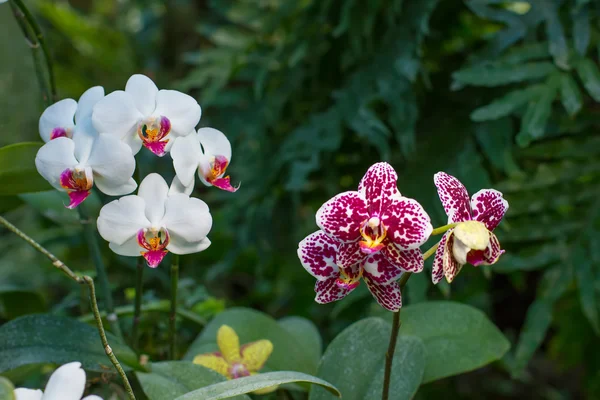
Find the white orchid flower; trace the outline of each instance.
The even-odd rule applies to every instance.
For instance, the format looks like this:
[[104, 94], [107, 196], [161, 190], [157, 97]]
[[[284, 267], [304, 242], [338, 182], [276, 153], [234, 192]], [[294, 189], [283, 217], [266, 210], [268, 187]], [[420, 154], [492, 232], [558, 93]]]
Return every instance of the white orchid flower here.
[[36, 390], [24, 388], [18, 388], [14, 390], [15, 400], [102, 400], [100, 396], [91, 395], [81, 399], [85, 389], [86, 377], [85, 371], [81, 367], [81, 363], [77, 362], [73, 362], [64, 365], [55, 370], [51, 376], [47, 384], [44, 392], [38, 389]]
[[92, 110], [95, 104], [104, 97], [104, 89], [100, 85], [89, 89], [83, 93], [78, 102], [72, 99], [64, 99], [57, 102], [45, 109], [40, 118], [39, 123], [39, 132], [43, 141], [46, 142], [59, 137], [64, 137], [73, 138], [74, 134], [80, 127], [88, 131], [92, 130], [91, 122]]
[[163, 156], [169, 149], [176, 137], [188, 135], [199, 122], [201, 115], [201, 109], [196, 100], [186, 94], [172, 90], [159, 90], [151, 79], [143, 75], [133, 75], [127, 82], [125, 91], [116, 91], [108, 95], [96, 104], [93, 111], [92, 120], [95, 127], [101, 133], [107, 133], [118, 137], [130, 146], [133, 153], [137, 154], [143, 145], [158, 156]]
[[178, 186], [175, 181], [170, 190], [164, 179], [159, 174], [153, 173], [145, 177], [140, 184], [137, 195], [130, 195], [108, 203], [101, 209], [97, 224], [100, 235], [109, 242], [109, 246], [115, 253], [125, 256], [143, 256], [151, 268], [156, 268], [168, 252], [181, 255], [203, 251], [211, 244], [207, 236], [212, 226], [212, 217], [205, 202], [196, 198], [192, 198], [178, 190]]
[[175, 171], [180, 182], [187, 188], [193, 188], [194, 182], [194, 172], [197, 170], [201, 181], [208, 186], [215, 186], [225, 191], [235, 192], [238, 188], [231, 185], [229, 176], [224, 177], [227, 167], [231, 160], [232, 152], [230, 142], [224, 134], [218, 130], [211, 128], [201, 128], [195, 133], [177, 139], [173, 145], [171, 151], [171, 155]]
[[35, 162], [38, 172], [52, 185], [57, 189], [68, 193], [71, 202], [67, 207], [72, 209], [77, 206], [87, 198], [94, 184], [99, 190], [108, 195], [115, 196], [131, 193], [138, 186], [132, 177], [135, 167], [135, 159], [128, 146], [112, 136], [104, 134], [100, 135], [85, 129], [79, 129], [73, 138], [59, 137], [50, 141], [40, 148], [36, 156]]

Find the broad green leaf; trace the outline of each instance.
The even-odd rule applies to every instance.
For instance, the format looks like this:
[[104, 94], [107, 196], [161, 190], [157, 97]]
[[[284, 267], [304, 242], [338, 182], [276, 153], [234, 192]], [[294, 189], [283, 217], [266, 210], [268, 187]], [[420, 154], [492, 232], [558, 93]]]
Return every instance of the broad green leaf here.
[[484, 154], [494, 167], [505, 172], [509, 175], [516, 175], [520, 173], [519, 167], [514, 160], [513, 153], [514, 130], [512, 121], [508, 118], [500, 118], [500, 119], [477, 124], [475, 128], [477, 141], [481, 147]]
[[19, 199], [19, 197], [13, 195], [11, 196], [0, 196], [0, 213], [4, 213], [8, 211], [10, 211], [18, 207], [24, 203]]
[[546, 23], [546, 31], [549, 41], [549, 50], [554, 59], [555, 64], [561, 68], [566, 69], [570, 68], [568, 63], [569, 51], [563, 29], [558, 12], [558, 6], [556, 2], [552, 1], [544, 1], [538, 3], [538, 7], [540, 8]]
[[484, 64], [460, 70], [452, 74], [454, 80], [453, 89], [459, 88], [465, 85], [470, 85], [490, 87], [543, 78], [557, 69], [552, 63], [546, 62], [530, 62], [515, 66], [514, 64]]
[[590, 95], [595, 101], [600, 102], [600, 71], [595, 63], [591, 60], [586, 58], [580, 61], [576, 66], [579, 76], [582, 81], [584, 86]]
[[[101, 372], [105, 372], [105, 368], [114, 368], [106, 355], [96, 328], [73, 319], [51, 315], [39, 314], [21, 317], [11, 321], [0, 327], [0, 372], [8, 371], [23, 365], [46, 363], [63, 364], [74, 361], [81, 362], [85, 369]], [[136, 354], [116, 337], [107, 332], [108, 343], [124, 368], [128, 369], [132, 368], [140, 369]]]
[[278, 320], [278, 324], [294, 336], [299, 343], [301, 343], [302, 348], [310, 354], [316, 365], [319, 363], [322, 353], [322, 340], [318, 328], [309, 320], [301, 317], [291, 316]]
[[0, 316], [8, 320], [14, 319], [20, 316], [28, 314], [41, 313], [46, 312], [46, 307], [44, 299], [37, 291], [11, 285], [0, 285]]
[[0, 400], [15, 400], [15, 397], [13, 391], [14, 391], [14, 387], [12, 383], [7, 379], [1, 376], [0, 377]]
[[[171, 400], [190, 392], [216, 383], [226, 381], [226, 378], [214, 371], [188, 361], [166, 361], [166, 362], [151, 363], [151, 372], [136, 372], [136, 375], [143, 389], [149, 400]], [[239, 396], [235, 398], [239, 400], [249, 399], [247, 396]]]
[[586, 54], [590, 41], [590, 20], [589, 11], [587, 7], [580, 7], [578, 10], [576, 9], [572, 11], [573, 28], [573, 35], [574, 45], [576, 50], [579, 55], [583, 56]]
[[[341, 392], [344, 400], [353, 400], [376, 399], [381, 397], [386, 353], [391, 331], [391, 324], [379, 318], [368, 318], [359, 321], [342, 331], [331, 343], [326, 350], [319, 366], [318, 376], [335, 385]], [[414, 336], [405, 335], [398, 337], [393, 363], [390, 390], [392, 398], [400, 400], [409, 399], [413, 397], [421, 383], [425, 367], [426, 347], [420, 339]], [[309, 400], [333, 399], [332, 395], [321, 388], [312, 387]]]
[[35, 157], [39, 149], [44, 143], [25, 142], [11, 145], [0, 148], [0, 196], [12, 195], [30, 192], [36, 192], [50, 189], [51, 187], [47, 182], [38, 172], [35, 165]]
[[560, 93], [561, 101], [565, 109], [570, 116], [576, 115], [581, 109], [583, 105], [583, 101], [581, 92], [578, 85], [572, 77], [568, 74], [561, 74], [560, 89]]
[[557, 88], [557, 79], [551, 78], [546, 82], [546, 86], [540, 96], [530, 101], [521, 123], [521, 129], [517, 136], [517, 143], [525, 148], [532, 140], [541, 138], [545, 132], [547, 122], [550, 116], [553, 102], [556, 96]]
[[518, 376], [526, 366], [537, 349], [541, 344], [552, 321], [552, 304], [547, 301], [540, 300], [536, 300], [528, 309], [524, 325], [521, 331], [518, 342], [516, 346], [512, 376]]
[[532, 85], [524, 89], [512, 91], [500, 98], [495, 100], [491, 103], [478, 108], [472, 112], [470, 116], [473, 121], [481, 122], [482, 121], [498, 119], [509, 115], [519, 109], [533, 98], [538, 96], [543, 92], [544, 86], [540, 85]]
[[[64, 193], [56, 190], [51, 190], [35, 193], [30, 193], [20, 194], [18, 197], [23, 201], [45, 217], [59, 224], [65, 225], [68, 224], [80, 226], [80, 218], [78, 213], [65, 207], [69, 202], [68, 196]], [[99, 211], [102, 206], [102, 203], [96, 191], [92, 190], [85, 202], [86, 207], [90, 215], [98, 215]]]
[[270, 370], [293, 370], [308, 373], [315, 373], [317, 368], [314, 355], [314, 349], [306, 349], [304, 341], [299, 341], [295, 335], [291, 334], [268, 315], [255, 310], [242, 308], [231, 308], [217, 315], [205, 328], [192, 344], [183, 358], [191, 361], [196, 355], [210, 352], [219, 351], [216, 342], [216, 334], [221, 325], [229, 325], [234, 329], [240, 338], [240, 344], [248, 343], [256, 340], [267, 339], [273, 343], [274, 350], [264, 366]]
[[175, 400], [214, 400], [227, 399], [239, 395], [253, 392], [258, 390], [280, 385], [291, 383], [308, 383], [322, 387], [339, 398], [341, 397], [339, 390], [331, 384], [319, 378], [303, 373], [292, 371], [279, 371], [259, 374], [252, 376], [245, 377], [214, 384], [210, 386], [197, 390], [176, 398]]
[[504, 336], [483, 312], [471, 306], [459, 303], [447, 301], [426, 302], [404, 307], [401, 313], [402, 326], [400, 332], [400, 337], [406, 335], [419, 337], [425, 344], [427, 351], [427, 359], [423, 382], [427, 383], [441, 378], [474, 370], [499, 359], [508, 351], [510, 344]]
[[598, 299], [596, 295], [594, 285], [596, 278], [592, 269], [592, 261], [590, 256], [582, 246], [577, 246], [572, 249], [570, 258], [577, 281], [579, 289], [579, 295], [582, 311], [592, 326], [596, 334], [600, 334], [600, 324], [598, 310]]

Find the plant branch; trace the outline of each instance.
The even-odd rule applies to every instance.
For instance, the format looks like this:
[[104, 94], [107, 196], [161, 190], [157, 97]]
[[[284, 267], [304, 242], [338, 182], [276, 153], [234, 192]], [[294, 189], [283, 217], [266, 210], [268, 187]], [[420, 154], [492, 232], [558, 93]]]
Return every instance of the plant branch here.
[[79, 214], [85, 237], [95, 268], [105, 307], [107, 311], [107, 319], [114, 334], [122, 339], [123, 337], [119, 322], [118, 317], [114, 312], [114, 306], [107, 273], [98, 242], [95, 229], [93, 229], [92, 222], [87, 211], [83, 203], [77, 207]]
[[[393, 361], [399, 330], [401, 325], [400, 316], [400, 309], [399, 311], [393, 313], [392, 329], [390, 335], [390, 339], [387, 352], [386, 350], [384, 377], [382, 396], [382, 400], [388, 400], [389, 396], [389, 390], [391, 379], [391, 374]], [[398, 282], [401, 293], [412, 274], [411, 272], [404, 272]], [[423, 259], [425, 260], [435, 253], [439, 245], [439, 241], [423, 254]], [[450, 225], [446, 225], [447, 228]], [[442, 227], [437, 229], [444, 228]]]
[[132, 325], [132, 332], [131, 334], [133, 347], [137, 352], [139, 344], [139, 327], [141, 315], [142, 294], [143, 286], [143, 275], [145, 266], [143, 257], [138, 257], [136, 269], [136, 281], [135, 298], [134, 313]]
[[177, 303], [178, 278], [179, 272], [179, 255], [174, 254], [172, 255], [171, 274], [171, 308], [169, 318], [169, 349], [170, 359], [174, 360], [176, 356], [176, 325]]
[[444, 233], [448, 230], [457, 226], [460, 223], [453, 223], [445, 225], [444, 225], [437, 228], [433, 229], [431, 235], [438, 235]]
[[35, 249], [50, 259], [53, 265], [77, 283], [87, 285], [93, 312], [102, 343], [106, 354], [119, 374], [122, 380], [130, 399], [135, 400], [135, 396], [125, 373], [118, 360], [114, 354], [109, 344], [106, 336], [97, 302], [94, 283], [92, 278], [88, 276], [77, 276], [69, 267], [50, 252], [3, 217], [0, 215], [0, 223], [25, 241]]

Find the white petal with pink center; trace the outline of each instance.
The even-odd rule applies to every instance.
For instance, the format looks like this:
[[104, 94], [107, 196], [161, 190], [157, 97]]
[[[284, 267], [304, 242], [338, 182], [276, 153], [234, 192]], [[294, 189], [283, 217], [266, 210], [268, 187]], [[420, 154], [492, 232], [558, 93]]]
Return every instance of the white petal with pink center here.
[[116, 91], [108, 95], [96, 104], [93, 111], [92, 118], [93, 125], [99, 132], [114, 135], [129, 145], [133, 154], [137, 154], [143, 146], [158, 156], [162, 156], [169, 151], [177, 137], [182, 137], [191, 133], [201, 118], [201, 108], [195, 99], [181, 92], [170, 90], [159, 90], [151, 79], [140, 74], [131, 76], [126, 85], [125, 91]]
[[78, 102], [72, 99], [64, 99], [53, 104], [44, 110], [39, 121], [39, 130], [40, 136], [44, 142], [48, 142], [53, 139], [60, 137], [64, 137], [73, 138], [77, 131], [81, 129], [88, 131], [92, 131], [91, 119], [92, 109], [97, 102], [104, 97], [104, 91], [103, 87], [97, 86], [89, 89], [83, 93]]
[[235, 192], [238, 188], [231, 185], [230, 176], [226, 176], [226, 170], [231, 161], [232, 154], [231, 145], [226, 136], [221, 132], [212, 128], [201, 128], [198, 131], [177, 139], [171, 149], [171, 155], [175, 171], [179, 180], [184, 187], [191, 191], [194, 185], [194, 175], [196, 170], [201, 181], [207, 186], [214, 186], [226, 191]]
[[128, 147], [114, 137], [107, 135], [100, 135], [90, 130], [78, 130], [73, 139], [65, 137], [58, 137], [50, 141], [40, 148], [36, 156], [35, 162], [38, 172], [52, 185], [59, 190], [67, 193], [70, 199], [70, 204], [66, 207], [73, 208], [77, 206], [87, 198], [94, 184], [104, 193], [113, 196], [122, 195], [132, 192], [137, 186], [132, 177], [135, 167], [135, 160]]
[[73, 362], [64, 365], [56, 369], [51, 376], [46, 386], [45, 391], [22, 388], [18, 388], [14, 390], [15, 400], [103, 400], [98, 396], [92, 395], [81, 398], [85, 390], [86, 376], [85, 372], [81, 367], [81, 363], [77, 362]]
[[203, 251], [211, 244], [207, 236], [212, 226], [212, 217], [205, 202], [181, 192], [174, 186], [178, 184], [174, 181], [170, 188], [160, 175], [153, 173], [145, 177], [141, 183], [137, 195], [126, 196], [105, 205], [101, 210], [98, 219], [98, 229], [102, 237], [109, 242], [109, 246], [115, 253], [125, 256], [143, 256], [151, 268], [157, 267], [169, 251], [175, 254], [189, 254]]

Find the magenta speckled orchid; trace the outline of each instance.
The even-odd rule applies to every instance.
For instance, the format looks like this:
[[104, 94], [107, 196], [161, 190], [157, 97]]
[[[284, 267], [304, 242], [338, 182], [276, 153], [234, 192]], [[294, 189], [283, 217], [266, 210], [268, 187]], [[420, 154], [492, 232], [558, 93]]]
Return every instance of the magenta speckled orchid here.
[[[316, 296], [315, 301], [322, 304], [328, 303], [342, 299], [358, 286], [362, 277], [373, 296], [381, 306], [391, 311], [398, 311], [402, 305], [400, 288], [397, 282], [404, 270], [393, 265], [384, 257], [381, 252], [369, 255], [362, 261], [349, 266], [341, 266], [339, 262], [339, 252], [344, 243], [320, 230], [308, 236], [299, 243], [298, 256], [303, 266], [317, 281], [315, 285]], [[423, 260], [422, 256], [407, 260], [404, 265], [413, 265], [415, 269], [422, 268]]]
[[503, 197], [501, 192], [493, 189], [482, 189], [476, 193], [469, 199], [468, 192], [462, 183], [454, 177], [443, 172], [438, 172], [434, 177], [434, 182], [437, 188], [439, 196], [448, 217], [448, 224], [458, 223], [455, 227], [448, 230], [440, 240], [440, 244], [436, 252], [432, 272], [432, 280], [435, 285], [445, 276], [447, 281], [451, 282], [459, 272], [464, 264], [468, 263], [476, 266], [494, 264], [504, 252], [500, 247], [498, 239], [492, 232], [500, 222], [508, 208], [508, 203]]
[[[316, 218], [318, 226], [325, 232], [341, 242], [337, 264], [344, 268], [349, 267], [356, 263], [365, 261], [367, 257], [380, 253], [391, 265], [412, 272], [420, 272], [423, 267], [423, 260], [419, 248], [430, 236], [432, 229], [429, 216], [417, 201], [401, 195], [397, 187], [397, 174], [389, 164], [381, 162], [371, 166], [360, 182], [358, 191], [348, 191], [340, 194], [327, 201], [317, 212]], [[407, 264], [406, 260], [414, 260], [421, 259], [418, 263], [412, 262]]]

